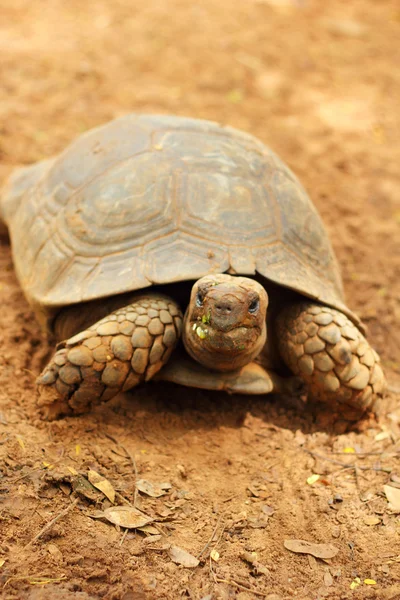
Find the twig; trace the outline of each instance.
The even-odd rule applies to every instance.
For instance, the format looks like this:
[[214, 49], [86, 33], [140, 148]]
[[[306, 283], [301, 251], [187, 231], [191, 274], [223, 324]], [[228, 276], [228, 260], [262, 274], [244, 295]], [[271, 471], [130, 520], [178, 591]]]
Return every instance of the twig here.
[[136, 483], [138, 478], [138, 472], [136, 463], [134, 457], [128, 449], [112, 436], [106, 432], [105, 431], [105, 436], [111, 440], [124, 451], [127, 457], [128, 457], [132, 464], [134, 470], [135, 478], [134, 487], [135, 485], [133, 506], [136, 507], [137, 504], [138, 492]]
[[215, 534], [217, 530], [223, 515], [221, 514], [218, 519], [213, 531], [209, 539], [203, 548], [197, 556], [196, 558], [199, 560], [204, 553], [208, 548], [212, 542]]
[[54, 518], [45, 525], [39, 532], [24, 548], [25, 549], [31, 545], [39, 539], [43, 534], [47, 532], [52, 528], [54, 524], [60, 520], [70, 511], [75, 507], [79, 500], [77, 497], [67, 508], [62, 511]]
[[129, 529], [127, 528], [126, 528], [119, 543], [119, 546], [122, 546], [123, 543], [127, 534]]
[[250, 592], [255, 595], [266, 598], [268, 594], [261, 592], [260, 592], [237, 582], [234, 580], [228, 580], [220, 578], [216, 576], [214, 576], [214, 578], [215, 582], [220, 583], [224, 583], [228, 585], [233, 585], [240, 589]]
[[[321, 459], [326, 461], [340, 466], [346, 469], [354, 469], [356, 466], [354, 463], [348, 464], [330, 458], [311, 451], [307, 449], [303, 448], [303, 451], [311, 455], [312, 457]], [[388, 467], [381, 467], [357, 466], [358, 470], [362, 470], [366, 471], [371, 470], [378, 472], [382, 472], [389, 473], [393, 470]]]

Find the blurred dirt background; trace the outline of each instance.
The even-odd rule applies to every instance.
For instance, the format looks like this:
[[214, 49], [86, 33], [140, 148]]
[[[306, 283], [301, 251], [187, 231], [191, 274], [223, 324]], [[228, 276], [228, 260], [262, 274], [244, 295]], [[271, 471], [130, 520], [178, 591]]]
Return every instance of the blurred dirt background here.
[[[151, 385], [97, 409], [93, 414], [49, 423], [40, 422], [35, 406], [34, 381], [50, 349], [17, 285], [6, 239], [0, 245], [0, 598], [142, 600], [146, 599], [245, 600], [249, 599], [400, 599], [400, 509], [389, 505], [382, 486], [389, 485], [400, 494], [400, 300], [400, 144], [400, 10], [397, 0], [245, 0], [241, 2], [206, 0], [85, 0], [18, 0], [0, 5], [0, 178], [14, 166], [49, 157], [86, 129], [131, 111], [176, 114], [207, 118], [247, 130], [269, 144], [302, 179], [325, 220], [342, 267], [348, 304], [362, 316], [387, 373], [391, 390], [385, 416], [345, 433], [310, 411], [282, 398], [233, 398], [170, 386]], [[171, 484], [165, 495], [154, 499], [141, 492], [136, 500], [145, 513], [156, 519], [155, 538], [92, 517], [111, 503], [99, 492], [81, 488], [89, 469], [97, 471], [118, 490], [117, 504], [134, 503], [136, 478]], [[284, 539], [299, 539], [336, 546], [337, 556], [324, 560], [286, 550]], [[201, 557], [198, 567], [186, 568], [171, 560], [170, 545]], [[47, 532], [42, 528], [61, 513], [61, 517]]]

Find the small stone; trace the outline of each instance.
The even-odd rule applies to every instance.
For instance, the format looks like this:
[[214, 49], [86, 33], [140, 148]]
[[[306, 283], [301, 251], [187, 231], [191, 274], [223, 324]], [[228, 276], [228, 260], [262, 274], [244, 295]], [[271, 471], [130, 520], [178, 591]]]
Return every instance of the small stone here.
[[124, 335], [131, 336], [134, 330], [135, 326], [133, 323], [127, 320], [123, 320], [119, 325], [119, 329], [120, 333]]
[[305, 323], [310, 323], [314, 320], [313, 319], [312, 315], [308, 314], [305, 314], [302, 318]]
[[92, 350], [96, 348], [101, 345], [102, 341], [102, 340], [100, 337], [96, 336], [97, 337], [93, 337], [84, 341], [83, 344], [85, 346]]
[[110, 349], [106, 346], [105, 345], [101, 345], [93, 350], [92, 352], [94, 360], [101, 363], [104, 363], [110, 360], [112, 360], [113, 356]]
[[75, 365], [80, 366], [90, 366], [93, 362], [93, 357], [92, 353], [89, 348], [82, 345], [74, 347], [70, 350], [69, 350], [67, 355], [69, 362]]
[[369, 381], [370, 373], [369, 369], [365, 365], [360, 365], [359, 371], [355, 377], [348, 381], [347, 385], [354, 389], [360, 390], [364, 389], [367, 385]]
[[314, 363], [316, 368], [323, 372], [327, 372], [333, 369], [334, 365], [334, 363], [327, 353], [325, 352], [319, 352], [321, 353], [314, 354], [313, 357]]
[[153, 339], [149, 332], [147, 328], [143, 327], [137, 327], [134, 332], [131, 339], [132, 345], [135, 348], [147, 348], [151, 346]]
[[158, 310], [159, 306], [159, 304], [157, 300], [156, 302], [152, 302], [150, 303], [150, 307], [155, 310]]
[[117, 322], [113, 321], [109, 321], [107, 322], [102, 324], [97, 327], [97, 334], [101, 336], [115, 335], [115, 334], [119, 333], [119, 327]]
[[139, 314], [135, 313], [128, 312], [126, 315], [126, 320], [127, 320], [133, 323], [135, 322]]
[[134, 352], [133, 356], [131, 360], [131, 365], [133, 369], [136, 373], [143, 374], [145, 371], [149, 362], [149, 352], [147, 349], [137, 348]]
[[342, 366], [343, 365], [337, 365], [334, 369], [336, 373], [342, 382], [347, 382], [358, 374], [360, 369], [360, 365], [359, 361], [357, 357], [353, 355], [350, 364]]
[[338, 363], [342, 365], [346, 365], [350, 363], [352, 359], [352, 352], [349, 344], [347, 340], [341, 339], [339, 343], [335, 344], [334, 348], [328, 348], [328, 352], [333, 359]]
[[116, 358], [123, 361], [130, 360], [132, 356], [133, 351], [132, 345], [130, 340], [127, 336], [119, 335], [114, 337], [111, 343], [111, 350]]
[[[313, 322], [311, 322], [306, 326], [305, 330], [308, 335], [309, 336], [313, 336], [317, 333], [318, 329], [319, 329], [317, 324]], [[323, 315], [318, 315], [321, 316]], [[303, 341], [305, 341], [304, 339]]]
[[125, 315], [123, 314], [118, 314], [117, 317], [117, 322], [120, 323], [125, 320]]
[[63, 382], [69, 385], [73, 385], [79, 383], [81, 380], [81, 376], [79, 368], [67, 364], [61, 368], [59, 372], [59, 376]]
[[300, 371], [306, 375], [310, 375], [313, 373], [314, 369], [314, 363], [312, 358], [308, 355], [304, 355], [299, 359], [298, 364]]
[[151, 335], [160, 335], [164, 333], [164, 326], [159, 318], [155, 318], [153, 319], [152, 319], [148, 326], [148, 330]]
[[78, 344], [87, 339], [96, 335], [94, 331], [86, 330], [85, 330], [68, 339], [66, 343], [68, 347], [73, 345]]
[[135, 309], [138, 314], [138, 315], [142, 315], [147, 314], [147, 309], [142, 306], [135, 305]]
[[151, 308], [150, 308], [147, 313], [150, 319], [153, 319], [158, 317], [159, 315], [159, 311], [157, 309]]
[[356, 329], [354, 325], [350, 324], [341, 328], [341, 333], [345, 338], [353, 340], [358, 340], [360, 335], [358, 330]]
[[127, 363], [113, 360], [113, 361], [107, 364], [102, 374], [101, 379], [104, 384], [110, 387], [122, 387], [130, 369], [129, 364]]
[[147, 326], [150, 321], [150, 317], [146, 314], [144, 315], [140, 315], [136, 320], [135, 325], [138, 326]]
[[[176, 342], [177, 338], [174, 326], [172, 325], [166, 325], [165, 330], [163, 337], [163, 342], [166, 347], [170, 347], [174, 345]], [[160, 315], [161, 317], [161, 312]]]
[[55, 354], [53, 358], [53, 362], [58, 366], [63, 366], [67, 361], [67, 353], [65, 350], [61, 350]]
[[321, 314], [315, 316], [314, 318], [314, 322], [319, 325], [328, 325], [333, 322], [333, 318], [332, 314], [326, 312], [322, 312]]
[[163, 324], [166, 324], [173, 323], [173, 319], [170, 313], [166, 310], [161, 310], [160, 313], [160, 319]]
[[318, 336], [327, 342], [331, 344], [335, 344], [339, 342], [341, 338], [340, 329], [336, 325], [332, 323], [332, 324], [320, 328], [318, 332]]
[[309, 354], [313, 354], [319, 352], [324, 349], [325, 349], [325, 344], [319, 337], [315, 336], [315, 337], [309, 339], [305, 342], [304, 347], [306, 353]]
[[359, 361], [363, 364], [369, 367], [373, 366], [375, 362], [374, 356], [372, 350], [368, 348]]

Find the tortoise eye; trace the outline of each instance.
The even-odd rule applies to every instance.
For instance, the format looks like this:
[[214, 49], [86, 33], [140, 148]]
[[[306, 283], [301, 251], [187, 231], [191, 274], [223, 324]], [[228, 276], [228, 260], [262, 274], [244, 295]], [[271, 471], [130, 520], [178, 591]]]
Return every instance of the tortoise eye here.
[[257, 297], [258, 298], [253, 299], [250, 304], [248, 309], [250, 313], [255, 313], [258, 311], [259, 307], [259, 298]]
[[200, 292], [197, 292], [196, 297], [196, 306], [199, 307], [203, 306], [204, 299], [204, 295]]

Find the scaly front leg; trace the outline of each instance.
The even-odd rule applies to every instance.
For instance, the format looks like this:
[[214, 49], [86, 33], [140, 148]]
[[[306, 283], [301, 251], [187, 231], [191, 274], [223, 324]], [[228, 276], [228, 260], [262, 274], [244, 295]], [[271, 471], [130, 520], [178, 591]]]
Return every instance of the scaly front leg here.
[[307, 385], [312, 398], [328, 403], [341, 412], [348, 412], [345, 406], [352, 407], [353, 415], [360, 415], [367, 411], [378, 412], [381, 400], [386, 390], [386, 381], [380, 365], [380, 359], [359, 330], [345, 315], [335, 309], [313, 303], [303, 303], [284, 309], [277, 319], [277, 333], [281, 356], [294, 374], [302, 378]]
[[129, 390], [143, 381], [148, 381], [166, 364], [181, 334], [182, 326], [182, 314], [177, 304], [170, 298], [150, 293], [139, 297], [129, 305], [115, 311], [88, 328], [58, 345], [58, 350], [37, 380], [39, 393], [38, 404], [45, 419], [53, 419], [63, 414], [78, 414], [88, 411], [92, 405], [111, 399], [121, 391]]

